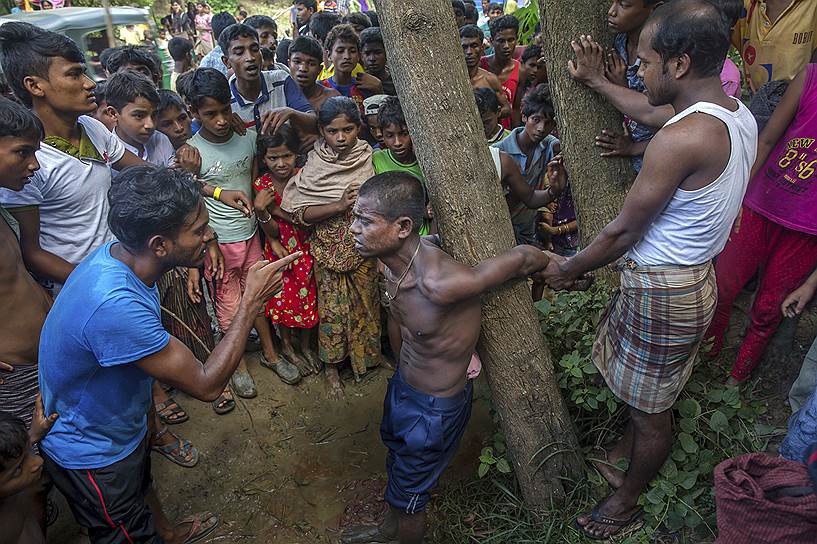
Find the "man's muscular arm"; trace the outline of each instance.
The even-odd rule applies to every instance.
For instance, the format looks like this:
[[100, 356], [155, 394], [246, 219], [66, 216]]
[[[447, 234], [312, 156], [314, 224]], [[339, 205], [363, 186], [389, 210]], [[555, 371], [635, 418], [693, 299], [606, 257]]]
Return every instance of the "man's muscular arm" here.
[[427, 273], [423, 282], [432, 301], [441, 305], [452, 304], [475, 297], [512, 279], [524, 278], [543, 269], [548, 265], [549, 259], [544, 252], [533, 246], [520, 245], [498, 256], [483, 261], [473, 267], [440, 256], [440, 265]]

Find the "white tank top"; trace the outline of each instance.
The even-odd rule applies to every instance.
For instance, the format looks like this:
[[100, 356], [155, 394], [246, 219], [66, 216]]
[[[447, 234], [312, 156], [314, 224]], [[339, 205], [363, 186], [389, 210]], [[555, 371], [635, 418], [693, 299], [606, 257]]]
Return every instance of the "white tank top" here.
[[718, 118], [727, 126], [730, 139], [731, 149], [728, 163], [719, 177], [709, 184], [697, 190], [689, 191], [678, 188], [665, 208], [652, 224], [638, 243], [629, 251], [628, 256], [638, 264], [643, 266], [672, 265], [690, 266], [705, 263], [720, 253], [725, 245], [732, 226], [741, 206], [757, 151], [758, 134], [756, 121], [746, 106], [736, 100], [739, 108], [733, 112], [713, 103], [699, 102], [672, 117], [664, 126], [672, 124], [691, 114], [699, 112]]

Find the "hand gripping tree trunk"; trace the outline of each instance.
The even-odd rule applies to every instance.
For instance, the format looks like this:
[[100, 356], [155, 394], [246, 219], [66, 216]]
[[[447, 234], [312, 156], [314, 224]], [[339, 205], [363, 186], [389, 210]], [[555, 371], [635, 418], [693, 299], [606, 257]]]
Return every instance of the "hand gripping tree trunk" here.
[[[594, 139], [604, 128], [622, 132], [622, 115], [599, 95], [572, 80], [567, 70], [567, 61], [575, 57], [569, 42], [582, 34], [591, 35], [602, 43], [610, 41], [610, 33], [606, 26], [606, 14], [611, 0], [539, 0], [540, 16], [545, 43], [545, 54], [549, 83], [553, 98], [563, 153], [570, 180], [578, 221], [581, 247], [586, 247], [601, 230], [608, 223], [619, 213], [627, 190], [634, 176], [628, 159], [601, 158], [598, 148], [594, 146]], [[608, 269], [598, 271], [605, 280], [615, 279]]]
[[[514, 242], [508, 211], [486, 143], [458, 39], [450, 3], [446, 0], [376, 0], [391, 71], [413, 140], [418, 159], [424, 173], [446, 251], [459, 261], [473, 264], [507, 250]], [[549, 351], [544, 344], [526, 282], [516, 282], [497, 290], [486, 298], [479, 348], [524, 498], [530, 507], [544, 507], [565, 495], [564, 478], [575, 480], [582, 476], [575, 432], [559, 390]]]

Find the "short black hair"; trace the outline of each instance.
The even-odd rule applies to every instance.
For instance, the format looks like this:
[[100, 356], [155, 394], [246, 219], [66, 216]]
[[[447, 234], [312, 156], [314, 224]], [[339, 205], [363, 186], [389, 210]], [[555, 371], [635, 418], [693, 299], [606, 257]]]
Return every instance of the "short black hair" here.
[[269, 148], [278, 147], [284, 145], [295, 154], [299, 154], [301, 143], [296, 131], [290, 128], [288, 125], [284, 124], [275, 133], [269, 134], [259, 134], [256, 143], [256, 157], [261, 171], [265, 171], [264, 159], [266, 152]]
[[40, 120], [32, 111], [18, 103], [0, 96], [0, 137], [5, 137], [9, 136], [14, 137], [33, 136], [40, 141], [44, 136], [44, 129]]
[[493, 89], [482, 87], [473, 90], [474, 97], [477, 105], [478, 111], [481, 116], [487, 113], [499, 113], [501, 110], [501, 106], [496, 93]]
[[331, 52], [336, 42], [341, 42], [353, 44], [359, 49], [360, 45], [358, 34], [350, 24], [341, 24], [332, 28], [326, 38], [324, 46], [327, 51]]
[[213, 39], [220, 44], [219, 37], [226, 28], [238, 22], [233, 15], [227, 12], [222, 11], [214, 15], [211, 20], [211, 24]]
[[41, 29], [28, 23], [13, 21], [0, 26], [0, 54], [2, 69], [15, 96], [28, 107], [32, 107], [32, 98], [23, 84], [25, 77], [34, 76], [46, 79], [53, 58], [60, 57], [72, 62], [85, 63], [85, 57], [75, 42], [63, 35]]
[[95, 99], [98, 107], [100, 107], [103, 103], [107, 102], [106, 94], [107, 88], [107, 82], [108, 81], [104, 80], [97, 83], [94, 92]]
[[161, 115], [166, 110], [172, 108], [176, 108], [184, 112], [187, 108], [180, 95], [173, 91], [168, 89], [158, 89], [159, 102], [156, 108], [157, 115]]
[[115, 74], [107, 80], [106, 93], [106, 99], [108, 104], [120, 112], [128, 104], [133, 102], [140, 97], [144, 98], [156, 107], [159, 103], [159, 96], [153, 81], [149, 80], [142, 74], [130, 71], [123, 71]]
[[520, 62], [524, 63], [531, 58], [536, 58], [537, 60], [542, 57], [542, 46], [534, 44], [529, 44], [524, 50], [521, 56]]
[[322, 11], [316, 13], [310, 18], [309, 25], [309, 33], [322, 44], [324, 44], [328, 35], [332, 28], [340, 24], [341, 20], [339, 15], [331, 12]]
[[378, 27], [370, 27], [363, 30], [360, 34], [359, 38], [360, 44], [360, 49], [364, 48], [367, 44], [372, 43], [379, 43], [385, 47], [381, 29]]
[[180, 74], [176, 80], [176, 89], [180, 96], [185, 100], [189, 102], [187, 91], [195, 71], [191, 69], [190, 71]]
[[318, 7], [317, 0], [294, 0], [292, 5], [296, 5], [300, 4], [304, 5], [307, 9], [311, 9], [316, 12], [317, 12]]
[[413, 231], [418, 233], [422, 226], [426, 208], [425, 190], [420, 180], [411, 173], [399, 171], [390, 171], [373, 176], [363, 183], [359, 190], [358, 198], [372, 198], [376, 203], [376, 213], [380, 214], [388, 221], [393, 221], [401, 217], [409, 217], [413, 223]]
[[218, 41], [224, 56], [229, 56], [229, 50], [231, 42], [239, 38], [252, 38], [259, 42], [258, 32], [252, 27], [242, 23], [236, 23], [225, 28], [221, 34]]
[[0, 411], [0, 471], [6, 471], [11, 466], [11, 462], [15, 461], [25, 453], [29, 445], [29, 436], [24, 421], [20, 418], [9, 413]]
[[371, 22], [373, 27], [380, 27], [379, 16], [377, 12], [373, 10], [370, 9], [370, 10], [366, 12]]
[[183, 61], [192, 50], [194, 46], [190, 40], [180, 37], [173, 37], [168, 43], [168, 50], [172, 59], [175, 61]]
[[104, 65], [110, 76], [117, 72], [123, 67], [128, 65], [145, 66], [152, 74], [157, 75], [160, 69], [156, 62], [156, 58], [149, 49], [143, 46], [127, 45], [119, 47], [113, 48]]
[[691, 61], [690, 71], [700, 78], [713, 77], [720, 74], [730, 45], [730, 29], [723, 13], [708, 0], [674, 0], [670, 3], [660, 5], [646, 22], [655, 25], [655, 31], [649, 47], [659, 53], [664, 63], [673, 58], [688, 55]]
[[482, 42], [485, 37], [483, 32], [477, 25], [469, 24], [470, 25], [465, 25], [459, 29], [459, 34], [460, 38], [477, 38]]
[[358, 125], [361, 123], [360, 110], [356, 103], [350, 98], [343, 96], [335, 96], [329, 98], [322, 104], [318, 113], [318, 126], [325, 127], [332, 123], [334, 119], [342, 115], [347, 117], [350, 121]]
[[465, 16], [466, 18], [478, 20], [479, 16], [476, 6], [472, 3], [466, 2], [465, 5]]
[[403, 126], [407, 126], [405, 118], [399, 99], [393, 96], [390, 96], [383, 101], [378, 110], [378, 121], [381, 127], [385, 127], [389, 125]]
[[371, 27], [371, 21], [366, 13], [360, 12], [353, 12], [348, 14], [342, 18], [342, 23], [347, 24], [363, 26], [365, 30], [366, 29]]
[[488, 12], [496, 10], [500, 10], [504, 12], [504, 7], [501, 3], [495, 2], [490, 2], [488, 8]]
[[278, 26], [274, 19], [268, 16], [264, 15], [254, 15], [247, 18], [242, 23], [250, 26], [258, 31], [263, 28], [268, 27], [272, 28], [277, 38]]
[[555, 117], [555, 110], [548, 84], [542, 83], [527, 93], [522, 101], [522, 114], [527, 117], [531, 116], [538, 113], [542, 113], [549, 116]]
[[740, 19], [744, 9], [744, 4], [743, 0], [709, 0], [719, 8], [728, 21], [730, 28], [734, 27]]
[[301, 53], [314, 58], [321, 62], [323, 61], [323, 49], [320, 44], [316, 39], [306, 36], [302, 36], [297, 38], [289, 44], [288, 57], [295, 53]]
[[229, 104], [232, 97], [227, 78], [219, 70], [212, 68], [198, 68], [192, 74], [188, 82], [186, 81], [183, 89], [184, 95], [188, 102], [193, 108], [197, 109], [205, 98], [211, 98], [222, 104]]
[[465, 8], [464, 4], [462, 0], [452, 0], [451, 5], [452, 3], [452, 7], [455, 12], [455, 15], [457, 10], [464, 15], [465, 13]]
[[[284, 64], [288, 64], [289, 56], [290, 49], [293, 42], [290, 38], [285, 38], [278, 43], [276, 50], [276, 59], [278, 63]], [[323, 56], [322, 51], [320, 57], [318, 57], [322, 62]], [[321, 47], [319, 44], [319, 48]]]
[[120, 172], [108, 192], [109, 205], [108, 223], [111, 230], [121, 244], [130, 250], [137, 252], [145, 249], [147, 243], [152, 236], [159, 235], [174, 238], [185, 224], [189, 215], [197, 210], [203, 201], [198, 185], [189, 173], [179, 169], [141, 165], [127, 168]]
[[489, 23], [490, 32], [492, 37], [494, 37], [504, 30], [511, 29], [518, 35], [519, 29], [519, 20], [513, 15], [508, 14], [498, 17]]

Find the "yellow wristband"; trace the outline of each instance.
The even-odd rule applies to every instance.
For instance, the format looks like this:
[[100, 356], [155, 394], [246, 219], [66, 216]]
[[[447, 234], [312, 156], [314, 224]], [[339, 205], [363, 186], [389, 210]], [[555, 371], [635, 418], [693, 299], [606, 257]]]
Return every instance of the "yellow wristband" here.
[[216, 187], [213, 194], [213, 198], [216, 200], [219, 200], [220, 195], [222, 191], [222, 188], [220, 187]]

